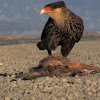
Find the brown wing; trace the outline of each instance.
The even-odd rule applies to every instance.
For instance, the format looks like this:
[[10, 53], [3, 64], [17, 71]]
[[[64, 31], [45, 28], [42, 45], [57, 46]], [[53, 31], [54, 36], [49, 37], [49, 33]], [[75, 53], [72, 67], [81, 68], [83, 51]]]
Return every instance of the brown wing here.
[[57, 27], [55, 23], [54, 24], [54, 20], [53, 20], [50, 18], [49, 18], [44, 28], [41, 36], [41, 41], [42, 39], [43, 45], [44, 45], [46, 49], [50, 51], [51, 50], [55, 50], [61, 38], [60, 36], [59, 36], [61, 32], [60, 31]]
[[71, 34], [74, 35], [76, 42], [80, 42], [79, 41], [81, 38], [83, 33], [84, 27], [83, 20], [78, 16], [77, 15], [75, 19], [74, 19], [69, 23], [70, 29]]
[[42, 32], [41, 39], [42, 41], [45, 37], [46, 39], [50, 34], [51, 36], [51, 32], [55, 31], [54, 30], [53, 20], [49, 17], [49, 18], [46, 24], [45, 25], [45, 26]]

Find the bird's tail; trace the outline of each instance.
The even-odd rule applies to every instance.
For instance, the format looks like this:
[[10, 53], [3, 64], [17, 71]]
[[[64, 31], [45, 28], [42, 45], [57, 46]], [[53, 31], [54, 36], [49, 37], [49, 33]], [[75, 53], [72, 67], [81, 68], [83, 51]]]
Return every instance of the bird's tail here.
[[37, 43], [37, 47], [41, 50], [45, 50], [45, 49], [44, 45], [42, 41], [41, 41]]

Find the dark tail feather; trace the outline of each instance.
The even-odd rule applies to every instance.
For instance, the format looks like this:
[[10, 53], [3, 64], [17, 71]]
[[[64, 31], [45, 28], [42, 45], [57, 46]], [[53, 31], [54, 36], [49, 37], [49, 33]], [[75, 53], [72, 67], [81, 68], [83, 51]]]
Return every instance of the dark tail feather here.
[[41, 50], [45, 50], [45, 48], [43, 42], [42, 41], [38, 43], [37, 42], [37, 47]]

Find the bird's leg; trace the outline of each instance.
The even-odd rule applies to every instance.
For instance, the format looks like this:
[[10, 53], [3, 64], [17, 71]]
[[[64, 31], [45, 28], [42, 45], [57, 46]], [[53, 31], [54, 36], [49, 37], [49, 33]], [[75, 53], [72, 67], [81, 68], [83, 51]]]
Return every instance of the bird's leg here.
[[79, 73], [76, 75], [83, 76], [92, 75], [98, 73], [100, 73], [99, 71], [92, 71], [89, 73], [84, 73], [86, 72], [80, 73]]
[[52, 51], [51, 49], [51, 55], [55, 54], [54, 53], [53, 49]]
[[51, 55], [55, 54], [54, 53], [54, 50], [50, 50], [50, 52], [48, 49], [48, 54]]

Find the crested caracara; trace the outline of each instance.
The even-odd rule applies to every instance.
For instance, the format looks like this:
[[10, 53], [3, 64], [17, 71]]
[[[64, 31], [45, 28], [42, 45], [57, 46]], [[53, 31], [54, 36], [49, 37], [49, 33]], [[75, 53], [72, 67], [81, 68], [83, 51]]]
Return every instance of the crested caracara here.
[[68, 9], [63, 1], [57, 1], [59, 2], [51, 3], [47, 5], [41, 10], [40, 14], [48, 14], [49, 18], [44, 28], [41, 36], [41, 40], [37, 45], [37, 46], [40, 50], [44, 50], [47, 49], [47, 50], [49, 54], [49, 55], [53, 54], [53, 51], [58, 47], [56, 46], [61, 46], [61, 52], [63, 56], [67, 56], [73, 47], [76, 42], [79, 42], [80, 38], [81, 39], [83, 32], [84, 28], [83, 21], [80, 17], [75, 14], [70, 10]]

